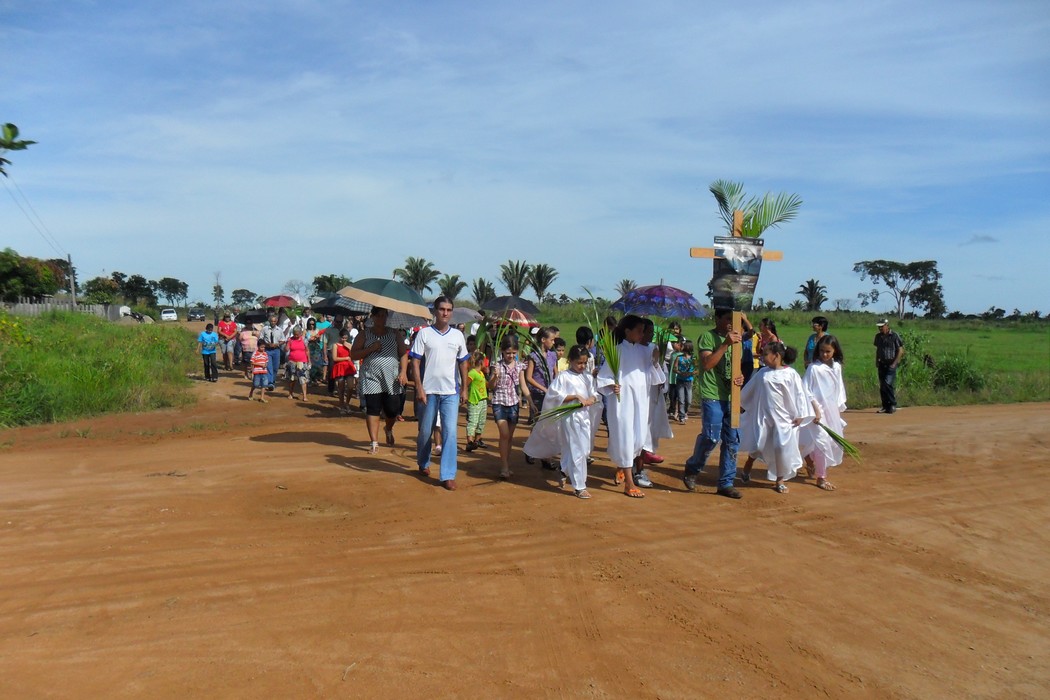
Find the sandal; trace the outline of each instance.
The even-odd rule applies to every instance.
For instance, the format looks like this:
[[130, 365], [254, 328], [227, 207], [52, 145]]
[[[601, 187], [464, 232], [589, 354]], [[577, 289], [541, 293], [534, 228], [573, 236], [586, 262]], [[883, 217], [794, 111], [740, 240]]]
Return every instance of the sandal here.
[[535, 462], [534, 458], [530, 457], [527, 453], [524, 457], [526, 463], [530, 465], [534, 464]]
[[818, 488], [828, 491], [834, 491], [836, 488], [832, 483], [826, 480], [822, 480], [816, 484]]
[[783, 493], [788, 493], [788, 489], [786, 485], [782, 483], [779, 483], [774, 486], [774, 490], [778, 493], [785, 494]]
[[644, 493], [639, 489], [635, 487], [627, 489], [624, 492], [625, 495], [632, 498], [644, 498]]
[[562, 488], [566, 485], [567, 481], [567, 477], [564, 472], [560, 472], [558, 476], [558, 488]]
[[371, 442], [369, 447], [368, 454], [373, 455], [378, 453], [378, 449], [379, 443], [377, 442]]
[[509, 480], [513, 473], [508, 469], [501, 471], [499, 475], [499, 480], [504, 481]]
[[617, 469], [614, 480], [615, 485], [619, 486], [625, 482], [625, 477], [623, 469]]
[[580, 490], [575, 490], [574, 493], [577, 498], [584, 499], [590, 499], [591, 495], [585, 488]]
[[391, 428], [385, 428], [385, 434], [386, 444], [389, 446], [394, 446], [395, 442], [394, 436]]

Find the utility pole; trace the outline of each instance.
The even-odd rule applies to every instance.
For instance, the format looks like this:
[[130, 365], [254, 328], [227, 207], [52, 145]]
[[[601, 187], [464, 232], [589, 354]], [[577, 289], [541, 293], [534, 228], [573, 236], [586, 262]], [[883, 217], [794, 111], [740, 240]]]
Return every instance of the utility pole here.
[[72, 306], [75, 310], [77, 303], [75, 289], [76, 288], [75, 281], [75, 274], [71, 259], [71, 255], [67, 253], [67, 261], [69, 269], [69, 285], [72, 302]]

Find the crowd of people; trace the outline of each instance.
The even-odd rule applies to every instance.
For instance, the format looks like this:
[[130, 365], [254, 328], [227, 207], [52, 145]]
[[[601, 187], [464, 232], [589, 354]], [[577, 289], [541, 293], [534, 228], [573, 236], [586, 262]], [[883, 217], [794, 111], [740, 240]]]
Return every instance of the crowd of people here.
[[[843, 449], [824, 427], [840, 437], [845, 429], [846, 392], [842, 374], [843, 352], [825, 317], [815, 317], [804, 351], [804, 375], [791, 369], [799, 353], [781, 342], [773, 319], [762, 318], [757, 330], [743, 313], [741, 330], [733, 330], [731, 310], [715, 310], [714, 325], [694, 342], [684, 337], [677, 322], [658, 330], [652, 320], [632, 314], [607, 318], [598, 332], [613, 339], [598, 345], [594, 328], [579, 326], [571, 346], [555, 326], [532, 329], [532, 333], [488, 334], [485, 320], [471, 330], [450, 323], [454, 303], [443, 295], [433, 303], [434, 322], [412, 330], [388, 327], [388, 310], [374, 306], [368, 318], [315, 316], [308, 311], [294, 320], [282, 311], [271, 314], [261, 328], [235, 322], [227, 314], [216, 328], [210, 323], [197, 339], [206, 381], [218, 381], [219, 354], [226, 370], [239, 366], [252, 383], [247, 398], [265, 402], [276, 391], [282, 366], [289, 398], [308, 402], [310, 386], [336, 398], [339, 413], [363, 412], [368, 436], [368, 454], [377, 454], [381, 444], [395, 445], [394, 426], [404, 420], [409, 389], [414, 398], [416, 466], [421, 476], [430, 477], [432, 461], [437, 461], [439, 483], [449, 491], [457, 490], [460, 412], [465, 409], [465, 451], [490, 448], [482, 436], [489, 416], [498, 428], [499, 480], [511, 480], [513, 439], [523, 410], [528, 409], [529, 435], [523, 446], [524, 461], [553, 471], [560, 486], [570, 484], [577, 498], [592, 498], [586, 486], [597, 432], [604, 424], [608, 435], [606, 455], [615, 467], [615, 481], [630, 498], [644, 498], [643, 488], [653, 487], [648, 468], [665, 460], [657, 453], [661, 439], [673, 438], [672, 425], [687, 423], [696, 396], [701, 426], [681, 477], [686, 489], [693, 492], [711, 454], [719, 447], [716, 494], [737, 500], [743, 496], [736, 483], [750, 484], [754, 462], [764, 462], [768, 483], [781, 494], [803, 469], [821, 490], [833, 491], [827, 470], [843, 462]], [[874, 340], [884, 413], [894, 412], [893, 379], [904, 345], [884, 319]], [[733, 427], [731, 401], [734, 385], [740, 387], [741, 427]], [[736, 468], [740, 451], [748, 453], [743, 470]]]

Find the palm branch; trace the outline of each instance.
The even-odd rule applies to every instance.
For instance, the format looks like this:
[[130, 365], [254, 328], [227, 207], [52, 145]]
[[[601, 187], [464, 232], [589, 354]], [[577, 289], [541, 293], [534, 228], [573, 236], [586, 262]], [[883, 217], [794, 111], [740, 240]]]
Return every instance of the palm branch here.
[[794, 219], [802, 203], [801, 198], [796, 194], [781, 193], [775, 196], [771, 193], [766, 193], [760, 202], [756, 202], [754, 207], [746, 212], [742, 232], [743, 237], [758, 238], [768, 229], [779, 225], [784, 222]]
[[853, 444], [849, 442], [841, 435], [831, 429], [823, 423], [818, 423], [834, 442], [840, 446], [845, 454], [860, 463], [861, 459], [859, 450]]
[[537, 422], [545, 420], [556, 420], [565, 418], [570, 414], [583, 407], [582, 402], [572, 402], [574, 403], [563, 404], [541, 412], [537, 417]]
[[795, 218], [802, 203], [801, 198], [796, 194], [781, 193], [777, 195], [767, 192], [760, 200], [754, 197], [747, 199], [741, 183], [719, 179], [710, 185], [709, 190], [715, 198], [719, 208], [719, 214], [725, 223], [728, 232], [732, 234], [734, 212], [738, 210], [743, 213], [743, 223], [741, 233], [742, 237], [758, 238], [768, 229]]

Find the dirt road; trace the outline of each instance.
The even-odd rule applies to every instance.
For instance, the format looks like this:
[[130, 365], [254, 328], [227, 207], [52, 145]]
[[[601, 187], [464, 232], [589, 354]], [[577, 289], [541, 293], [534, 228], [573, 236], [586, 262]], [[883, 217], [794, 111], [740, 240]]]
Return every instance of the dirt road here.
[[495, 450], [461, 455], [460, 489], [452, 494], [414, 475], [414, 422], [397, 425], [397, 445], [368, 457], [362, 418], [337, 416], [326, 396], [305, 404], [280, 397], [265, 405], [245, 402], [246, 384], [227, 373], [219, 383], [196, 386], [201, 401], [189, 410], [109, 417], [0, 433], [0, 698], [196, 697], [515, 698], [762, 698], [783, 697], [999, 698], [1050, 697], [1050, 497], [1041, 477], [1047, 474], [1050, 404], [904, 409], [892, 416], [852, 411], [847, 432], [865, 459], [833, 470], [834, 494], [799, 480], [782, 496], [758, 482], [738, 502], [715, 496], [710, 467], [699, 493], [686, 493], [678, 479], [700, 424], [694, 419], [660, 447], [668, 461], [654, 470], [655, 488], [642, 500], [624, 498], [612, 485], [612, 469], [600, 448], [591, 475], [593, 499], [580, 502], [519, 459], [512, 483], [498, 483]]

